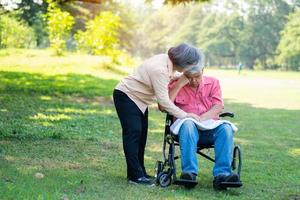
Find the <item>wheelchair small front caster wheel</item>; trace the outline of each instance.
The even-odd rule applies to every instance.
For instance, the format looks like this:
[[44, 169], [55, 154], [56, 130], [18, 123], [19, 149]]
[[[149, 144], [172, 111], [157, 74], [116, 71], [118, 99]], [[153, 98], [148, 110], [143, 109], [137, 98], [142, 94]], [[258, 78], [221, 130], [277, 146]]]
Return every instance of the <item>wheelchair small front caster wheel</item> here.
[[163, 171], [163, 162], [162, 161], [158, 161], [156, 162], [155, 171], [155, 179], [157, 184], [159, 184], [159, 176]]
[[170, 185], [171, 183], [171, 177], [172, 176], [168, 177], [168, 174], [164, 172], [160, 174], [158, 178], [159, 182], [159, 185], [162, 187], [166, 187]]

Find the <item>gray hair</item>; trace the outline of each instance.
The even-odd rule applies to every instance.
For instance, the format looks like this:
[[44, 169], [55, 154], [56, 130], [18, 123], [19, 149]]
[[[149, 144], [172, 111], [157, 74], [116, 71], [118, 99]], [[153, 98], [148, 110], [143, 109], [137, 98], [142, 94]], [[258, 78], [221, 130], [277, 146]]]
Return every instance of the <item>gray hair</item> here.
[[183, 43], [175, 47], [170, 48], [168, 51], [168, 55], [173, 64], [174, 64], [179, 67], [184, 68], [190, 67], [194, 65], [196, 65], [187, 71], [191, 72], [189, 73], [194, 73], [197, 71], [198, 71], [202, 70], [204, 61], [204, 56], [202, 52], [200, 51], [195, 47], [194, 46]]
[[199, 50], [200, 58], [198, 62], [195, 66], [188, 70], [187, 71], [192, 74], [200, 72], [204, 67], [205, 57], [205, 56], [201, 50]]

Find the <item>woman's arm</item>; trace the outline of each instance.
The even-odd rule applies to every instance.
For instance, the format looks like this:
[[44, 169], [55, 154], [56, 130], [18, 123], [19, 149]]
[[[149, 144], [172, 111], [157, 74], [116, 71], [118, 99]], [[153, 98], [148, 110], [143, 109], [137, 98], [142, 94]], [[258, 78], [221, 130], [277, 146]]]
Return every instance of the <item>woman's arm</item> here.
[[[181, 75], [180, 77], [173, 87], [169, 89], [169, 100], [173, 103], [178, 93], [182, 87], [186, 85], [189, 81], [185, 75]], [[193, 113], [186, 113], [186, 117], [194, 118], [195, 120], [200, 121], [200, 117], [197, 115]], [[159, 103], [158, 102], [158, 107], [160, 111], [164, 112], [168, 111], [164, 106]], [[174, 116], [177, 118], [179, 118], [175, 116], [177, 115]]]
[[[176, 81], [172, 87], [169, 87], [169, 97], [172, 102], [174, 102], [177, 95], [181, 88], [185, 86], [189, 81], [185, 75], [183, 74], [182, 74], [176, 78]], [[163, 112], [166, 112], [165, 108], [161, 105], [158, 102], [158, 109]]]
[[169, 88], [169, 96], [171, 101], [174, 102], [177, 95], [181, 88], [185, 86], [188, 82], [189, 84], [189, 79], [183, 74], [182, 74], [177, 81], [173, 87]]
[[182, 110], [176, 106], [175, 107], [174, 103], [170, 100], [168, 92], [169, 76], [168, 72], [163, 70], [158, 70], [154, 69], [149, 75], [155, 95], [157, 99], [157, 103], [166, 111], [172, 115], [176, 116], [178, 118], [185, 118], [188, 114]]

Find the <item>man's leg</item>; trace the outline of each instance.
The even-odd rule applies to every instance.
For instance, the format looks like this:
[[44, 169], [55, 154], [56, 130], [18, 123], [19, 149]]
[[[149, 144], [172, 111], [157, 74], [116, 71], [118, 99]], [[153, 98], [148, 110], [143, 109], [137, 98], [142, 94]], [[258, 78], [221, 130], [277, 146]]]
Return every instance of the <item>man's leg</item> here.
[[182, 125], [179, 131], [179, 140], [181, 155], [181, 162], [182, 172], [185, 173], [192, 173], [196, 175], [198, 174], [198, 164], [196, 152], [197, 148], [197, 143], [199, 139], [199, 136], [197, 128], [193, 121], [189, 120], [186, 120]]
[[233, 144], [233, 131], [230, 125], [228, 124], [223, 124], [218, 127], [212, 131], [213, 136], [214, 140], [215, 158], [215, 165], [213, 171], [214, 178], [213, 182], [213, 186], [215, 190], [223, 190], [227, 188], [221, 183], [226, 182], [234, 183], [239, 181], [239, 178], [237, 174], [233, 174], [231, 171], [232, 154]]
[[214, 140], [215, 160], [215, 165], [213, 171], [213, 176], [223, 175], [227, 175], [226, 176], [231, 174], [232, 151], [233, 147], [233, 131], [230, 125], [228, 124], [222, 124], [214, 130]]

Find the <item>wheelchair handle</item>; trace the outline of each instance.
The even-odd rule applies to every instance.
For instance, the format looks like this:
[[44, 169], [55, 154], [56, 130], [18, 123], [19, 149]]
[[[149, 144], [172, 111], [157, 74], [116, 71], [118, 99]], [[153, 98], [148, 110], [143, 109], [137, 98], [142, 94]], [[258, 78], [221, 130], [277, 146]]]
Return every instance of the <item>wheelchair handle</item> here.
[[233, 112], [223, 112], [218, 116], [221, 117], [229, 117], [233, 118], [235, 116]]

